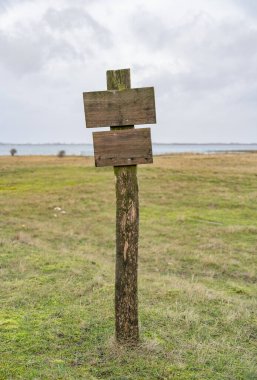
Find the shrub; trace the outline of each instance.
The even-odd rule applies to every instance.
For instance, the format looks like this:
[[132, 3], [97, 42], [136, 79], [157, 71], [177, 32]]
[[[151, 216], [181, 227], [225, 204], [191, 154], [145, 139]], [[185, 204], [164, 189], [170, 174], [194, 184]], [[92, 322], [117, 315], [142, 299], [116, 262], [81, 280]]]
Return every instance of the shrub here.
[[57, 155], [59, 157], [64, 157], [66, 154], [65, 150], [60, 150]]
[[17, 152], [18, 151], [14, 148], [13, 147], [10, 151], [11, 156], [14, 156]]

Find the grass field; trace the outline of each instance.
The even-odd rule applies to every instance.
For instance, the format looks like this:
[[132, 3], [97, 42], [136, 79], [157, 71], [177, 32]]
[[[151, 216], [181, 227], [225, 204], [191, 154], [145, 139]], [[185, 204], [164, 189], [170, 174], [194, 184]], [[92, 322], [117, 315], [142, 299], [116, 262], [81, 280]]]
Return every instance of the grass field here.
[[138, 168], [140, 191], [139, 300], [141, 343], [137, 349], [117, 347], [113, 338], [114, 332], [115, 202], [114, 177], [112, 168], [94, 168], [92, 159], [77, 157], [0, 157], [0, 164], [0, 364], [0, 380], [61, 379], [156, 380], [161, 379], [206, 380], [204, 379], [257, 380], [256, 356], [257, 352], [257, 273], [257, 154], [229, 154], [224, 155], [180, 155], [157, 157], [154, 165], [143, 165]]

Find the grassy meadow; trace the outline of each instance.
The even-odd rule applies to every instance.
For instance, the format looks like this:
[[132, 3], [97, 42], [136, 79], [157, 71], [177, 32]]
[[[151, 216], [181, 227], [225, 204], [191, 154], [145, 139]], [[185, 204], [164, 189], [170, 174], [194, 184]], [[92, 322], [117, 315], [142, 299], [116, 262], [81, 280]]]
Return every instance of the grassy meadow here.
[[257, 154], [192, 155], [188, 154], [156, 157], [154, 165], [138, 166], [140, 196], [139, 293], [139, 308], [141, 343], [136, 349], [116, 346], [114, 339], [115, 202], [115, 179], [112, 168], [95, 168], [91, 158], [73, 157], [0, 157], [0, 379], [45, 380], [59, 379], [114, 380], [213, 380], [257, 380], [257, 285]]

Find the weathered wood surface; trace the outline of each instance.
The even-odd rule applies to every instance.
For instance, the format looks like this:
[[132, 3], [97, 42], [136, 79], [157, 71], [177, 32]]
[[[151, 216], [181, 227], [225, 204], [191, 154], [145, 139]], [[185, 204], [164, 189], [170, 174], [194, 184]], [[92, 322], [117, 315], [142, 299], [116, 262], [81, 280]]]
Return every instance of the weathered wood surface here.
[[154, 88], [152, 87], [145, 87], [146, 88], [123, 89], [119, 90], [92, 92], [86, 92], [83, 94], [86, 119], [86, 127], [90, 128], [112, 126], [125, 126], [143, 124], [151, 124], [156, 123], [155, 107]]
[[137, 170], [137, 166], [124, 166], [115, 168], [116, 182], [116, 269], [115, 292], [115, 304], [116, 318], [115, 322], [116, 328], [116, 338], [118, 342], [125, 343], [136, 344], [139, 339], [138, 314], [137, 274], [138, 266], [138, 249], [139, 227], [139, 204], [138, 193]]
[[[116, 258], [115, 291], [115, 316], [116, 338], [118, 342], [123, 343], [137, 344], [139, 340], [138, 315], [137, 279], [138, 257], [139, 218], [138, 182], [137, 181], [137, 165], [132, 166], [120, 166], [114, 167], [114, 171], [116, 178]], [[107, 90], [120, 90], [126, 88], [130, 88], [130, 69], [118, 70], [107, 71]], [[124, 128], [133, 128], [133, 126], [129, 126]], [[115, 126], [111, 130], [116, 131]], [[125, 129], [128, 131], [134, 129]]]
[[95, 164], [97, 167], [102, 166], [118, 166], [153, 163], [152, 151], [151, 134], [150, 128], [143, 128], [141, 129], [135, 129], [115, 130], [103, 132], [94, 132], [93, 135], [94, 148]]

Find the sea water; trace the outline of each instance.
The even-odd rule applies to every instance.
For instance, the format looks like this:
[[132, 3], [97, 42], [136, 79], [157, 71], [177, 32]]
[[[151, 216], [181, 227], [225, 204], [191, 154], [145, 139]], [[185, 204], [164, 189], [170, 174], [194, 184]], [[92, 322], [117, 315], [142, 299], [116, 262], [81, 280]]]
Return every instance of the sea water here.
[[[10, 155], [10, 150], [14, 148], [17, 150], [17, 155], [57, 155], [59, 151], [64, 150], [66, 155], [85, 156], [93, 156], [93, 146], [90, 144], [0, 144], [0, 156], [6, 155]], [[153, 154], [156, 155], [178, 153], [203, 153], [234, 152], [257, 151], [257, 144], [159, 144], [153, 143]]]

